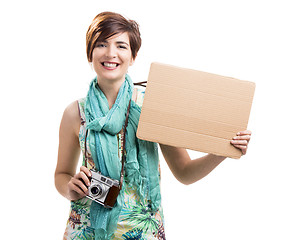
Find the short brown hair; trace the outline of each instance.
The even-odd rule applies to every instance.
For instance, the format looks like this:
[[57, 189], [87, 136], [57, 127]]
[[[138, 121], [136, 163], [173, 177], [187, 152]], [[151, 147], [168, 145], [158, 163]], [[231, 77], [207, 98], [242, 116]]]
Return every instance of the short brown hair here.
[[97, 15], [93, 20], [87, 31], [86, 36], [86, 48], [87, 58], [89, 62], [92, 62], [92, 53], [97, 41], [103, 41], [119, 33], [127, 32], [129, 36], [131, 50], [133, 59], [135, 59], [139, 50], [141, 46], [141, 38], [138, 24], [133, 20], [128, 20], [121, 15], [113, 12], [102, 12]]

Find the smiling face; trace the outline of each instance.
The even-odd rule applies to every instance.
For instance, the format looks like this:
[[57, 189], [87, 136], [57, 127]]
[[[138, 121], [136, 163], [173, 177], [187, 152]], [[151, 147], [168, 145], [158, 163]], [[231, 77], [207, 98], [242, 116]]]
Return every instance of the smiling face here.
[[126, 72], [127, 74], [128, 67], [132, 65], [134, 61], [132, 55], [128, 33], [124, 32], [115, 35], [103, 41], [97, 41], [92, 53], [92, 63], [95, 71], [97, 75], [98, 83], [107, 82], [118, 82], [123, 83], [125, 76]]

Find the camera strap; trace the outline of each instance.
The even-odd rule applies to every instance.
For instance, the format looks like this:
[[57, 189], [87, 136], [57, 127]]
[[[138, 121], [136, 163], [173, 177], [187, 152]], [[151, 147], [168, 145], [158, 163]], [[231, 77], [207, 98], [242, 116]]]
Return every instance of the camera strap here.
[[[126, 129], [128, 124], [129, 112], [130, 111], [131, 99], [130, 99], [127, 110], [125, 122], [123, 129], [122, 140], [122, 164], [120, 176], [119, 189], [121, 190], [123, 182], [124, 176], [124, 167], [126, 159], [125, 142]], [[87, 159], [89, 158], [87, 155], [87, 142], [88, 130], [86, 129], [85, 137], [84, 150], [85, 159], [84, 166], [87, 167]], [[147, 81], [143, 81], [143, 82], [134, 83], [134, 85], [138, 85], [141, 86], [146, 87]], [[83, 123], [84, 124], [82, 119], [81, 124]]]

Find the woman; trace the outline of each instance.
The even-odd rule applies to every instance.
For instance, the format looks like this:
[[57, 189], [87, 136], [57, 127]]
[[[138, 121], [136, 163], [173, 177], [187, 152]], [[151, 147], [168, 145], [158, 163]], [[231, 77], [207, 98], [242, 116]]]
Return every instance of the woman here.
[[[129, 67], [133, 64], [141, 45], [140, 33], [137, 23], [118, 14], [110, 12], [102, 12], [95, 17], [87, 32], [86, 39], [87, 58], [92, 65], [96, 73], [96, 78], [92, 81], [86, 98], [74, 102], [68, 106], [64, 112], [60, 126], [58, 160], [55, 175], [55, 184], [58, 192], [71, 201], [71, 210], [66, 229], [64, 239], [165, 239], [161, 202], [159, 164], [156, 144], [137, 139], [135, 135], [140, 114], [140, 102], [145, 92], [139, 91], [134, 95], [133, 84], [127, 73]], [[190, 184], [203, 178], [226, 158], [209, 154], [196, 160], [191, 160], [186, 150], [160, 144], [160, 148], [167, 163], [173, 174], [181, 183]], [[112, 209], [106, 208], [100, 204], [87, 198], [92, 174], [91, 169], [96, 169], [109, 178], [119, 180], [123, 158], [125, 162], [122, 173], [125, 175], [121, 185], [121, 190]], [[236, 134], [231, 143], [245, 154], [252, 132], [246, 130]], [[81, 148], [85, 158], [79, 172], [75, 173]]]

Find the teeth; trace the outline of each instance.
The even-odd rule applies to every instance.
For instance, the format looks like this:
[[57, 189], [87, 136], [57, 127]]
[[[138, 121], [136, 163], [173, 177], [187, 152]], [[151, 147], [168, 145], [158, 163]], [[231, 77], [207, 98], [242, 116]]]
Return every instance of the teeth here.
[[110, 63], [104, 62], [104, 66], [107, 67], [113, 68], [117, 66], [118, 65], [114, 63]]

